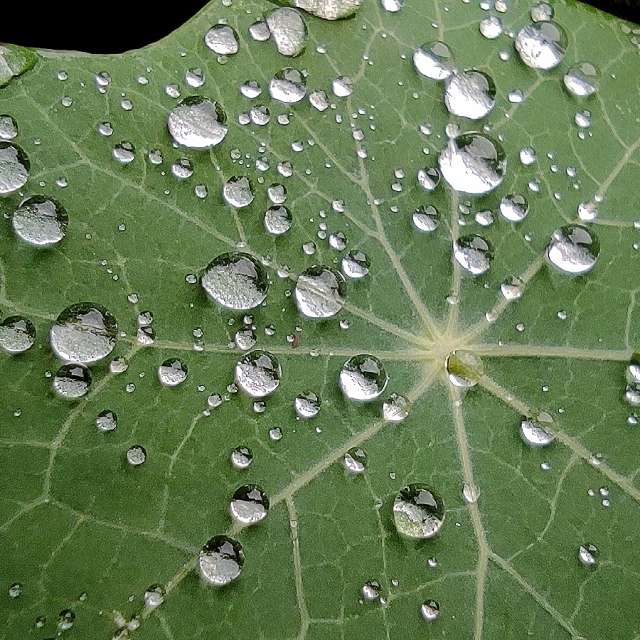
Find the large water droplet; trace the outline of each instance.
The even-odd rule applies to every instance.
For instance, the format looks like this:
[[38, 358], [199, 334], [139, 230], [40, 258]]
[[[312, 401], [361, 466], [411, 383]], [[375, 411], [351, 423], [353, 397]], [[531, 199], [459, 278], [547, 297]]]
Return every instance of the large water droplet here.
[[346, 283], [343, 275], [331, 267], [321, 266], [312, 266], [298, 276], [294, 293], [297, 306], [300, 312], [306, 317], [320, 319], [329, 318], [334, 316], [341, 311], [345, 303], [346, 291]]
[[290, 229], [293, 221], [291, 213], [287, 207], [283, 205], [279, 205], [268, 208], [264, 215], [264, 225], [267, 232], [275, 236], [285, 235]]
[[107, 409], [102, 411], [97, 415], [96, 420], [96, 427], [99, 431], [103, 432], [107, 432], [114, 431], [117, 427], [117, 418], [116, 414], [112, 411]]
[[259, 485], [253, 484], [248, 484], [240, 487], [235, 491], [229, 505], [229, 512], [234, 521], [243, 525], [254, 525], [265, 519], [268, 513], [269, 507], [269, 501], [268, 497], [264, 491]]
[[294, 401], [294, 407], [297, 417], [304, 419], [309, 419], [318, 415], [321, 405], [321, 398], [314, 392], [308, 390], [297, 395]]
[[445, 507], [442, 498], [427, 485], [420, 483], [415, 483], [403, 488], [396, 497], [393, 506], [393, 516], [396, 529], [401, 535], [414, 539], [428, 539], [438, 534], [442, 527], [445, 519]]
[[32, 245], [42, 247], [55, 245], [65, 237], [69, 218], [64, 208], [56, 201], [50, 198], [42, 196], [33, 196], [23, 201], [14, 212], [12, 218], [12, 224], [14, 231], [19, 238]]
[[21, 316], [9, 316], [0, 323], [0, 347], [7, 353], [14, 354], [23, 353], [33, 346], [35, 342], [36, 332], [34, 325], [30, 320]]
[[200, 574], [205, 581], [212, 586], [221, 587], [226, 585], [239, 578], [243, 567], [245, 558], [242, 545], [235, 540], [223, 535], [219, 535], [210, 539], [203, 547], [199, 555], [199, 564]]
[[416, 69], [420, 74], [428, 78], [439, 81], [448, 78], [453, 72], [455, 67], [452, 53], [448, 45], [440, 41], [435, 41], [422, 45], [416, 49], [413, 56], [413, 62]]
[[226, 56], [236, 54], [239, 49], [238, 39], [237, 34], [231, 26], [224, 24], [217, 24], [210, 28], [205, 34], [204, 39], [206, 46], [212, 51], [217, 54]]
[[244, 176], [233, 176], [224, 183], [222, 193], [223, 197], [227, 204], [237, 209], [240, 209], [248, 206], [253, 202], [254, 198], [253, 186], [249, 178]]
[[261, 398], [272, 394], [279, 387], [282, 371], [279, 362], [273, 355], [265, 351], [259, 350], [254, 350], [241, 358], [237, 363], [235, 369], [235, 381], [242, 390], [250, 396], [254, 398]]
[[545, 412], [540, 412], [535, 418], [527, 417], [522, 418], [520, 424], [520, 434], [523, 441], [528, 445], [532, 447], [544, 447], [549, 445], [554, 441], [555, 437], [553, 433], [549, 430], [553, 422], [551, 416]]
[[301, 101], [306, 96], [306, 80], [302, 73], [296, 69], [288, 67], [276, 73], [269, 83], [269, 91], [272, 98], [278, 101], [289, 104]]
[[74, 400], [82, 397], [88, 393], [92, 379], [89, 369], [80, 364], [65, 364], [58, 369], [53, 378], [53, 389], [57, 395], [65, 399]]
[[129, 447], [126, 453], [126, 458], [127, 462], [130, 466], [137, 467], [142, 465], [146, 462], [147, 456], [146, 450], [143, 446], [139, 445], [134, 445]]
[[503, 148], [498, 142], [478, 133], [470, 132], [451, 138], [439, 157], [439, 164], [442, 174], [449, 184], [457, 191], [478, 195], [489, 193], [499, 186], [504, 177], [506, 169], [506, 158]]
[[289, 0], [290, 4], [320, 18], [328, 20], [336, 20], [345, 18], [354, 15], [362, 3], [362, 0]]
[[456, 262], [466, 271], [474, 275], [481, 275], [485, 273], [489, 270], [493, 256], [493, 251], [491, 246], [487, 240], [475, 233], [460, 237], [453, 243], [453, 252]]
[[0, 141], [0, 195], [5, 195], [13, 193], [23, 187], [26, 183], [29, 176], [30, 163], [27, 155], [19, 146], [9, 142], [4, 142]]
[[178, 359], [171, 358], [164, 361], [158, 368], [158, 377], [162, 385], [168, 387], [176, 387], [186, 380], [188, 373], [187, 365]]
[[424, 205], [417, 208], [412, 215], [412, 221], [415, 228], [422, 232], [430, 233], [436, 230], [439, 224], [440, 216], [436, 208], [432, 205]]
[[100, 305], [89, 302], [82, 302], [70, 306], [61, 312], [50, 331], [50, 341], [52, 350], [62, 361], [87, 364], [99, 361], [109, 355], [113, 350], [116, 344], [118, 326], [115, 317], [105, 308]]
[[374, 355], [360, 354], [352, 357], [344, 363], [339, 375], [339, 383], [343, 393], [348, 399], [360, 402], [368, 402], [376, 399], [382, 394], [388, 382], [388, 376], [382, 363]]
[[231, 463], [234, 468], [240, 470], [246, 469], [253, 463], [253, 454], [250, 448], [244, 446], [240, 446], [233, 449], [230, 456]]
[[541, 21], [532, 23], [522, 28], [518, 33], [515, 40], [515, 46], [522, 60], [527, 66], [537, 69], [547, 70], [555, 68], [562, 62], [566, 51], [568, 40], [564, 29], [556, 23], [551, 21]]
[[171, 135], [177, 143], [189, 148], [198, 149], [207, 149], [220, 144], [227, 134], [226, 115], [220, 104], [207, 98], [199, 96], [190, 96], [181, 101], [178, 105], [171, 110], [168, 119], [168, 128]]
[[555, 231], [552, 235], [546, 250], [546, 255], [549, 262], [563, 274], [578, 275], [586, 273], [593, 269], [599, 256], [600, 246], [597, 236], [586, 227], [579, 225], [566, 225]]
[[352, 279], [361, 279], [365, 277], [369, 274], [370, 266], [370, 261], [366, 253], [359, 250], [352, 250], [343, 256], [341, 263], [342, 272], [348, 277]]
[[583, 62], [572, 66], [568, 69], [563, 78], [564, 84], [567, 90], [573, 95], [580, 98], [590, 96], [596, 93], [598, 89], [600, 75], [598, 69], [592, 64], [588, 62]]
[[447, 80], [444, 97], [446, 107], [451, 114], [475, 120], [482, 118], [489, 114], [495, 104], [496, 87], [491, 77], [483, 72], [473, 69], [454, 74]]
[[306, 24], [301, 14], [293, 8], [282, 7], [274, 10], [267, 16], [266, 21], [269, 28], [271, 37], [274, 42], [279, 53], [286, 56], [293, 57], [300, 55], [304, 50], [308, 36]]
[[261, 304], [266, 299], [268, 288], [268, 281], [264, 268], [251, 255], [243, 253], [226, 253], [218, 256], [206, 267], [201, 278], [201, 285], [210, 298], [224, 307], [235, 310], [249, 310]]

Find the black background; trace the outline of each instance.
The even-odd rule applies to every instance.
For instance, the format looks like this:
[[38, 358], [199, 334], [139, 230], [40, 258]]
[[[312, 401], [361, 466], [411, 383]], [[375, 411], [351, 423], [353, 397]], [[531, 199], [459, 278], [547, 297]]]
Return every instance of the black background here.
[[[97, 53], [117, 53], [151, 44], [165, 36], [184, 23], [206, 4], [206, 0], [86, 0], [82, 2], [67, 2], [60, 0], [0, 0], [2, 7], [0, 19], [0, 41], [42, 48], [76, 50]], [[630, 20], [640, 23], [640, 0], [588, 0], [590, 4]], [[571, 25], [563, 25], [569, 31]], [[373, 3], [380, 0], [365, 0]], [[412, 2], [425, 0], [406, 0]]]

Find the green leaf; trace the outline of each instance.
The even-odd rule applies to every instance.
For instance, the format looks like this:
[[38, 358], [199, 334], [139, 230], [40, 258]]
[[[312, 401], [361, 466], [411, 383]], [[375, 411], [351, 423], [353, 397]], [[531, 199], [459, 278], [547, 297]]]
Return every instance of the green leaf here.
[[35, 64], [38, 58], [35, 52], [26, 48], [14, 45], [4, 45], [0, 44], [0, 87], [5, 86], [11, 79], [24, 73], [32, 68]]
[[[547, 638], [632, 639], [640, 634], [637, 603], [640, 596], [635, 541], [640, 526], [638, 464], [634, 411], [624, 400], [626, 366], [638, 341], [638, 167], [640, 160], [637, 39], [630, 26], [567, 0], [555, 2], [556, 20], [570, 33], [566, 58], [555, 71], [536, 71], [522, 64], [509, 36], [529, 22], [529, 2], [513, 0], [502, 17], [506, 33], [492, 41], [479, 34], [478, 23], [489, 14], [475, 4], [410, 0], [395, 14], [368, 0], [352, 20], [328, 22], [303, 13], [310, 36], [305, 52], [294, 61], [279, 54], [272, 42], [253, 42], [247, 28], [275, 7], [265, 0], [215, 2], [159, 44], [118, 56], [42, 52], [38, 65], [9, 65], [11, 80], [0, 93], [0, 113], [13, 115], [32, 167], [23, 190], [0, 200], [5, 222], [0, 238], [0, 302], [3, 317], [22, 314], [36, 324], [36, 344], [24, 354], [0, 357], [0, 612], [2, 640], [53, 637], [61, 610], [73, 609], [76, 622], [63, 638], [183, 640], [219, 638], [250, 639]], [[258, 347], [277, 356], [283, 371], [280, 387], [259, 414], [250, 398], [229, 388], [241, 351], [230, 346], [244, 318], [209, 301], [194, 278], [217, 255], [239, 249], [264, 261], [271, 283], [265, 304], [252, 311]], [[92, 367], [93, 385], [86, 398], [67, 403], [51, 391], [51, 375], [60, 365], [49, 347], [48, 328], [63, 309], [82, 300], [99, 303], [116, 315], [121, 333], [113, 355]], [[416, 182], [417, 169], [436, 165], [451, 122], [465, 131], [486, 129], [504, 145], [508, 168], [502, 186], [481, 199], [454, 192], [443, 182], [430, 194]], [[495, 109], [480, 123], [450, 117], [443, 103], [443, 86], [417, 74], [410, 60], [416, 47], [435, 38], [447, 41], [460, 68], [475, 67], [491, 75], [498, 89]], [[340, 268], [341, 255], [325, 237], [339, 231], [372, 261], [368, 277], [349, 281], [346, 306], [336, 318], [318, 322], [300, 317], [292, 295], [297, 274], [315, 263]], [[229, 134], [210, 152], [173, 147], [166, 120], [176, 101], [164, 89], [169, 85], [219, 101], [228, 115]], [[579, 278], [563, 275], [542, 259], [553, 230], [576, 220], [578, 204], [598, 199], [599, 217], [588, 226], [602, 247], [595, 269]], [[418, 543], [400, 538], [394, 527], [392, 504], [401, 487], [424, 482], [444, 499], [447, 514], [440, 536]], [[66, 238], [52, 249], [36, 250], [13, 235], [10, 217], [24, 196], [53, 196], [70, 215]], [[210, 537], [227, 532], [241, 542], [247, 559], [240, 580], [222, 590], [205, 586], [195, 570], [198, 551]], [[382, 360], [391, 381], [380, 400], [357, 405], [341, 395], [337, 375], [349, 355], [372, 354]], [[306, 101], [286, 106], [269, 99], [268, 80], [289, 65], [308, 72], [307, 90], [324, 89], [333, 105], [321, 114]], [[261, 484], [272, 502], [266, 522], [243, 530], [229, 522], [228, 500], [238, 486]], [[496, 254], [486, 275], [472, 278], [452, 260], [452, 240], [471, 232], [488, 239]], [[294, 222], [289, 234], [276, 238], [264, 232], [267, 186], [284, 183]], [[594, 62], [602, 71], [597, 95], [580, 102], [568, 95], [561, 77], [573, 63]], [[240, 35], [238, 55], [219, 60], [202, 42], [208, 28], [224, 18]], [[221, 184], [232, 175], [252, 177], [257, 198], [240, 212], [224, 204]], [[553, 445], [530, 449], [519, 436], [521, 416], [534, 418], [552, 415]], [[525, 193], [531, 210], [522, 223], [509, 223], [496, 212], [503, 195]], [[410, 416], [400, 424], [383, 422], [380, 403], [394, 391], [411, 400]], [[188, 364], [188, 379], [175, 389], [160, 386], [156, 369], [172, 356]], [[482, 359], [451, 372], [478, 384], [465, 390], [449, 384], [444, 362], [453, 350]], [[320, 414], [309, 421], [295, 419], [293, 397], [307, 389], [322, 397]], [[435, 205], [441, 222], [433, 234], [419, 233], [410, 218], [418, 205]], [[348, 478], [340, 461], [351, 446], [367, 450], [366, 473]], [[149, 310], [154, 314], [155, 344], [144, 347], [136, 339], [138, 313]], [[269, 106], [269, 125], [238, 125], [238, 116], [257, 104]], [[230, 451], [240, 444], [252, 448], [255, 462], [244, 472], [231, 468]], [[167, 589], [166, 601], [157, 609], [144, 608], [143, 593], [157, 582]], [[523, 296], [509, 302], [499, 286], [510, 275], [523, 279]], [[362, 585], [377, 579], [386, 604], [360, 601]], [[96, 416], [107, 409], [117, 413], [118, 427], [108, 434], [96, 430]], [[135, 145], [135, 159], [125, 166], [113, 158], [113, 148], [124, 140]], [[598, 546], [598, 566], [587, 568], [577, 559], [580, 544]], [[354, 81], [351, 97], [332, 96], [331, 81], [344, 74]], [[170, 166], [183, 156], [193, 162], [194, 176], [178, 181]], [[441, 605], [438, 619], [428, 624], [419, 614], [422, 602], [433, 599]], [[128, 466], [125, 452], [136, 443], [146, 447], [146, 463]], [[239, 86], [255, 79], [264, 91], [253, 102], [240, 95]], [[184, 72], [199, 67], [205, 74], [205, 86], [190, 89]], [[109, 363], [117, 355], [129, 361], [126, 373], [110, 373]], [[532, 145], [538, 161], [523, 166], [518, 153]], [[493, 210], [494, 224], [479, 226], [475, 212]], [[592, 127], [579, 129], [574, 114], [591, 112]], [[111, 83], [99, 92], [95, 74], [108, 72]], [[221, 407], [207, 408], [207, 396], [224, 395]], [[164, 162], [154, 166], [146, 155], [160, 149]], [[114, 128], [110, 138], [96, 131], [107, 120]], [[290, 178], [277, 171], [285, 160], [294, 166]], [[526, 97], [521, 103], [507, 100], [516, 88]], [[7, 595], [13, 583], [23, 585], [19, 598]], [[195, 185], [207, 185], [208, 197], [196, 197]], [[274, 426], [284, 432], [280, 442], [268, 437]], [[314, 241], [315, 255], [302, 251]]]

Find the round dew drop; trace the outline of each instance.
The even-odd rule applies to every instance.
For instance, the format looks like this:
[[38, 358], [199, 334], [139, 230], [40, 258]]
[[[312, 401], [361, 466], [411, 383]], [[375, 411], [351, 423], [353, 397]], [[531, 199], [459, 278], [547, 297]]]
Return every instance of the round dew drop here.
[[96, 427], [99, 431], [104, 433], [108, 432], [113, 431], [117, 428], [117, 416], [113, 411], [109, 410], [103, 410], [97, 415], [96, 420]]
[[349, 278], [357, 280], [364, 278], [369, 274], [370, 268], [370, 261], [367, 254], [359, 250], [352, 250], [343, 256], [341, 263], [342, 272]]
[[65, 364], [60, 367], [54, 376], [52, 385], [55, 393], [60, 397], [69, 400], [79, 399], [87, 394], [90, 388], [92, 380], [91, 374], [88, 368], [80, 364]]
[[249, 178], [244, 176], [238, 177], [235, 176], [228, 179], [223, 186], [222, 194], [226, 203], [236, 209], [244, 208], [250, 205], [254, 199], [254, 193], [253, 186]]
[[296, 69], [288, 67], [276, 73], [269, 83], [269, 90], [270, 94], [273, 99], [286, 104], [292, 104], [300, 101], [306, 96], [306, 80], [302, 73]]
[[461, 388], [470, 388], [477, 384], [484, 373], [484, 366], [481, 359], [473, 353], [466, 351], [456, 350], [449, 355], [446, 361], [445, 366], [449, 380], [454, 386]]
[[546, 255], [548, 262], [560, 272], [569, 275], [582, 275], [592, 270], [596, 264], [600, 251], [600, 245], [597, 236], [587, 227], [573, 224], [564, 226], [553, 232], [546, 249]]
[[578, 559], [582, 565], [588, 568], [594, 568], [598, 565], [599, 550], [597, 546], [591, 543], [586, 543], [579, 546], [578, 553]]
[[277, 49], [280, 54], [290, 57], [294, 57], [299, 55], [304, 51], [308, 37], [308, 33], [306, 24], [300, 12], [295, 9], [286, 7], [280, 7], [273, 10], [266, 18], [266, 22], [271, 38], [275, 44]]
[[585, 98], [594, 95], [598, 90], [600, 74], [596, 66], [588, 62], [583, 62], [570, 67], [563, 77], [564, 85], [568, 92], [572, 95], [578, 98]]
[[223, 535], [219, 535], [210, 539], [203, 547], [199, 555], [198, 563], [201, 577], [207, 584], [217, 587], [225, 586], [238, 579], [241, 574], [245, 559], [242, 546], [238, 541]]
[[432, 80], [441, 81], [447, 79], [453, 72], [455, 68], [453, 59], [453, 55], [448, 45], [440, 41], [435, 41], [422, 45], [416, 49], [413, 56], [413, 64], [418, 73]]
[[382, 363], [373, 355], [361, 354], [352, 357], [344, 363], [339, 375], [339, 386], [347, 399], [358, 402], [370, 402], [379, 397], [384, 391], [388, 382], [388, 376]]
[[403, 421], [408, 417], [410, 409], [410, 403], [408, 399], [402, 395], [395, 393], [393, 393], [384, 401], [382, 411], [383, 419], [388, 422], [398, 423]]
[[50, 198], [42, 196], [33, 196], [23, 201], [12, 215], [12, 224], [14, 232], [20, 239], [29, 244], [38, 247], [48, 247], [59, 243], [65, 237], [69, 219], [66, 211], [58, 202]]
[[440, 221], [440, 216], [438, 210], [432, 205], [424, 205], [417, 208], [412, 215], [412, 221], [415, 228], [424, 233], [431, 233], [437, 229]]
[[493, 249], [487, 240], [476, 234], [470, 234], [459, 238], [454, 242], [453, 249], [453, 254], [456, 261], [464, 270], [473, 275], [477, 276], [485, 274], [490, 268], [493, 257]]
[[208, 149], [221, 143], [227, 134], [228, 128], [226, 122], [226, 115], [221, 105], [217, 102], [201, 96], [191, 96], [186, 98], [173, 108], [169, 114], [167, 124], [169, 132], [176, 143], [191, 149]]
[[553, 21], [541, 21], [532, 23], [522, 28], [518, 33], [515, 40], [515, 47], [519, 54], [522, 61], [528, 66], [536, 69], [549, 70], [558, 66], [564, 58], [568, 42], [566, 33], [562, 27]]
[[26, 183], [29, 177], [30, 163], [26, 152], [19, 146], [9, 142], [0, 141], [0, 196], [8, 195], [22, 188]]
[[403, 488], [396, 497], [393, 506], [393, 514], [395, 526], [400, 535], [414, 539], [426, 539], [431, 538], [438, 534], [443, 525], [445, 517], [445, 509], [443, 499], [427, 485], [420, 483], [414, 483]]
[[523, 442], [531, 447], [539, 448], [548, 446], [555, 440], [555, 436], [549, 429], [552, 424], [552, 417], [548, 414], [543, 412], [535, 419], [527, 417], [522, 418], [520, 424], [520, 434]]
[[259, 305], [266, 299], [268, 288], [268, 280], [264, 269], [252, 255], [239, 253], [227, 253], [219, 255], [206, 267], [201, 278], [201, 285], [209, 297], [221, 306], [238, 311], [244, 311], [252, 309]]
[[237, 54], [239, 47], [237, 33], [231, 26], [223, 24], [217, 24], [212, 27], [205, 33], [204, 40], [206, 45], [210, 50], [219, 55], [227, 56]]
[[362, 474], [366, 470], [367, 464], [367, 455], [363, 448], [353, 447], [346, 452], [343, 457], [343, 466], [349, 474], [356, 475]]
[[230, 456], [231, 463], [234, 468], [238, 470], [243, 470], [248, 468], [253, 463], [253, 454], [250, 448], [242, 446], [240, 446], [233, 449]]
[[489, 114], [495, 105], [496, 87], [491, 77], [483, 72], [472, 69], [452, 74], [446, 82], [444, 98], [446, 107], [450, 113], [457, 116], [475, 120], [481, 119]]
[[290, 210], [285, 205], [276, 205], [267, 209], [264, 215], [264, 226], [268, 233], [274, 236], [280, 236], [286, 234], [292, 226], [293, 220]]
[[346, 299], [346, 282], [344, 276], [334, 268], [323, 266], [312, 266], [300, 274], [297, 280], [294, 292], [294, 296], [298, 309], [304, 317], [316, 319], [326, 319], [334, 316], [343, 309]]
[[178, 359], [171, 358], [164, 361], [158, 368], [158, 377], [162, 385], [168, 387], [175, 387], [181, 384], [186, 380], [188, 373], [188, 366]]
[[421, 605], [420, 609], [420, 613], [423, 619], [427, 622], [434, 622], [439, 617], [440, 611], [440, 607], [438, 602], [434, 600], [427, 600]]
[[234, 521], [245, 526], [254, 525], [264, 520], [268, 514], [269, 508], [269, 500], [265, 492], [259, 485], [253, 484], [248, 484], [240, 487], [235, 491], [229, 505], [229, 512]]
[[25, 352], [32, 347], [35, 342], [36, 332], [34, 325], [30, 320], [21, 316], [7, 316], [0, 324], [0, 348], [10, 354], [17, 354]]
[[128, 449], [126, 453], [126, 457], [127, 463], [131, 466], [135, 467], [143, 465], [146, 461], [147, 455], [146, 451], [144, 447], [140, 445], [133, 445]]
[[270, 395], [275, 392], [280, 383], [282, 372], [279, 362], [272, 354], [261, 350], [254, 350], [241, 358], [237, 363], [235, 369], [235, 382], [247, 395], [253, 398], [262, 398]]
[[294, 409], [297, 416], [302, 419], [310, 419], [316, 417], [320, 411], [321, 403], [320, 397], [315, 393], [311, 391], [306, 391], [297, 395], [294, 400]]
[[106, 357], [112, 352], [116, 345], [118, 325], [114, 316], [105, 308], [100, 305], [89, 302], [82, 302], [70, 306], [61, 312], [50, 331], [50, 339], [51, 347], [56, 356], [63, 361], [86, 364], [94, 363]]

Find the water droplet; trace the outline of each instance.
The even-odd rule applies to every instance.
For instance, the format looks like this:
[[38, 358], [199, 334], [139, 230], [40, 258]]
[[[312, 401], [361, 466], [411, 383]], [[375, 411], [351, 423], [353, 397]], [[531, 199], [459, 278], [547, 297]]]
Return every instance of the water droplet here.
[[512, 222], [520, 222], [526, 218], [529, 208], [527, 200], [523, 195], [517, 194], [508, 194], [501, 199], [500, 206], [500, 212], [504, 218]]
[[444, 98], [446, 107], [451, 114], [475, 120], [480, 119], [489, 114], [495, 104], [496, 87], [491, 77], [485, 73], [477, 70], [471, 69], [458, 73], [454, 73], [446, 82]]
[[350, 400], [361, 402], [369, 402], [374, 400], [382, 394], [388, 382], [388, 376], [382, 363], [374, 355], [360, 354], [352, 357], [343, 364], [339, 376], [340, 387], [345, 396]]
[[296, 7], [302, 9], [313, 15], [326, 20], [337, 20], [349, 17], [355, 14], [363, 0], [290, 0], [288, 1]]
[[523, 281], [518, 276], [508, 276], [500, 285], [501, 292], [505, 299], [510, 301], [518, 299], [522, 296], [524, 285]]
[[446, 369], [449, 380], [454, 386], [462, 388], [469, 388], [476, 385], [484, 373], [484, 367], [480, 358], [474, 354], [468, 351], [456, 350], [449, 355], [446, 361]]
[[65, 609], [60, 612], [58, 616], [57, 625], [60, 632], [66, 631], [70, 629], [74, 626], [76, 615], [74, 611], [70, 609]]
[[448, 45], [440, 41], [435, 41], [422, 45], [416, 49], [413, 56], [413, 63], [417, 71], [422, 75], [428, 78], [439, 81], [444, 80], [452, 74], [455, 68], [454, 64], [453, 55]]
[[158, 378], [163, 386], [172, 387], [178, 386], [186, 380], [188, 373], [188, 368], [182, 361], [178, 359], [171, 358], [164, 361], [158, 368]]
[[269, 510], [269, 500], [266, 494], [260, 486], [255, 484], [248, 484], [240, 487], [233, 494], [229, 507], [230, 514], [234, 521], [243, 525], [254, 525], [265, 519]]
[[270, 94], [273, 99], [287, 104], [296, 103], [302, 100], [306, 94], [306, 80], [302, 73], [296, 69], [288, 67], [282, 69], [276, 73], [269, 83], [269, 90]]
[[523, 62], [531, 68], [546, 70], [553, 69], [561, 63], [565, 55], [568, 41], [567, 36], [563, 28], [555, 22], [549, 21], [538, 21], [525, 26], [518, 33], [515, 40], [515, 46]]
[[420, 483], [414, 483], [403, 488], [396, 497], [393, 506], [393, 514], [395, 526], [400, 535], [414, 539], [426, 539], [431, 538], [438, 534], [442, 527], [445, 519], [445, 507], [442, 498], [427, 485]]
[[30, 163], [27, 155], [21, 147], [12, 143], [0, 141], [0, 195], [8, 195], [22, 188], [26, 183], [29, 176]]
[[439, 171], [436, 167], [420, 168], [417, 174], [417, 180], [420, 187], [426, 191], [430, 192], [434, 191], [440, 182], [441, 177]]
[[21, 596], [23, 592], [23, 587], [21, 583], [14, 583], [10, 585], [8, 590], [8, 594], [11, 599], [15, 599]]
[[368, 602], [374, 602], [379, 600], [381, 595], [381, 587], [380, 583], [376, 580], [369, 580], [363, 584], [361, 591], [363, 599]]
[[226, 253], [218, 256], [206, 267], [201, 279], [201, 285], [210, 298], [222, 306], [234, 310], [249, 310], [261, 304], [266, 299], [268, 288], [268, 281], [264, 268], [251, 255], [243, 253]]
[[404, 6], [406, 0], [380, 0], [382, 8], [391, 13], [395, 13], [400, 11]]
[[586, 227], [579, 225], [566, 225], [555, 231], [552, 235], [546, 250], [546, 256], [549, 262], [561, 273], [573, 275], [579, 275], [589, 272], [596, 264], [600, 250], [600, 245], [597, 236]]
[[586, 543], [579, 546], [578, 553], [578, 558], [582, 565], [589, 568], [595, 568], [598, 563], [599, 550], [597, 546], [590, 543]]
[[370, 261], [367, 254], [359, 250], [352, 250], [343, 256], [341, 263], [342, 272], [348, 277], [352, 279], [361, 279], [369, 274], [370, 266]]
[[11, 116], [3, 113], [0, 117], [0, 140], [11, 140], [17, 137], [18, 133], [18, 127], [15, 119]]
[[297, 417], [304, 419], [309, 419], [318, 415], [321, 405], [321, 399], [317, 394], [311, 391], [306, 391], [297, 395], [294, 401], [294, 407]]
[[6, 353], [13, 354], [23, 353], [33, 346], [35, 342], [36, 332], [34, 325], [30, 320], [21, 316], [9, 316], [0, 323], [0, 346]]
[[224, 586], [238, 579], [242, 571], [245, 559], [242, 544], [224, 535], [219, 535], [210, 539], [203, 547], [199, 555], [199, 566], [200, 574], [206, 583], [218, 587]]
[[128, 464], [135, 467], [143, 465], [146, 461], [147, 455], [146, 451], [144, 447], [140, 445], [133, 445], [128, 449], [126, 453], [126, 457]]
[[506, 167], [506, 157], [502, 147], [498, 142], [478, 133], [471, 132], [449, 139], [448, 144], [439, 156], [439, 164], [442, 175], [454, 190], [476, 195], [486, 194], [498, 187], [504, 178]]
[[552, 6], [546, 2], [539, 2], [531, 7], [530, 12], [531, 19], [535, 22], [545, 21], [549, 21], [553, 19], [554, 15], [554, 10]]
[[482, 237], [476, 234], [471, 234], [458, 238], [454, 243], [453, 248], [453, 252], [455, 259], [462, 268], [471, 274], [476, 276], [484, 274], [489, 270], [493, 256], [493, 250], [489, 242]]
[[230, 456], [231, 463], [234, 468], [240, 470], [246, 469], [253, 463], [253, 454], [250, 448], [242, 446], [240, 446], [233, 449]]
[[61, 312], [50, 331], [50, 339], [51, 347], [57, 357], [64, 361], [86, 364], [97, 362], [110, 354], [113, 350], [116, 344], [118, 326], [115, 317], [105, 308], [100, 305], [89, 302], [81, 302], [70, 306]]
[[479, 497], [480, 493], [478, 488], [473, 484], [464, 482], [462, 489], [462, 495], [464, 500], [466, 504], [475, 504]]
[[227, 180], [223, 186], [222, 194], [225, 202], [236, 209], [240, 209], [248, 206], [254, 201], [254, 195], [253, 186], [249, 178], [243, 176], [239, 177], [233, 176]]
[[583, 62], [574, 65], [568, 69], [563, 78], [564, 84], [569, 93], [579, 98], [588, 97], [596, 93], [598, 89], [600, 75], [598, 69], [592, 64], [588, 62]]
[[124, 165], [130, 164], [135, 158], [135, 149], [134, 145], [130, 142], [126, 141], [122, 141], [115, 145], [112, 152], [113, 158], [119, 162]]
[[260, 398], [273, 394], [280, 384], [282, 372], [279, 362], [272, 354], [261, 350], [255, 350], [243, 356], [237, 363], [235, 369], [235, 383], [252, 398]]
[[343, 465], [347, 472], [353, 475], [358, 475], [365, 472], [367, 465], [367, 454], [362, 448], [356, 447], [352, 447], [343, 455]]
[[491, 15], [481, 19], [479, 26], [480, 33], [487, 39], [496, 39], [502, 34], [503, 30], [502, 20], [497, 16]]
[[272, 11], [266, 18], [266, 22], [269, 29], [271, 38], [274, 42], [279, 53], [286, 56], [293, 57], [300, 55], [305, 49], [308, 36], [306, 24], [301, 14], [295, 9], [285, 7], [281, 7]]
[[145, 606], [149, 609], [155, 609], [163, 604], [166, 596], [166, 591], [163, 585], [158, 584], [154, 584], [145, 589], [144, 598]]
[[14, 212], [12, 218], [12, 224], [14, 231], [19, 238], [33, 246], [44, 247], [55, 245], [65, 237], [68, 223], [68, 216], [64, 208], [56, 201], [50, 198], [42, 196], [33, 196], [23, 201]]
[[412, 215], [412, 221], [415, 228], [422, 232], [430, 233], [436, 230], [439, 224], [440, 218], [439, 212], [437, 210], [433, 205], [422, 205], [415, 210]]
[[332, 90], [335, 96], [340, 97], [347, 97], [351, 95], [353, 90], [353, 86], [351, 78], [346, 76], [340, 76], [332, 81]]
[[321, 266], [312, 266], [299, 275], [294, 291], [295, 299], [298, 309], [305, 317], [321, 319], [333, 317], [342, 310], [345, 303], [346, 293], [346, 283], [343, 275], [331, 267]]
[[427, 622], [434, 622], [439, 616], [440, 612], [439, 603], [434, 600], [427, 600], [421, 605], [420, 610], [421, 615], [423, 619]]
[[170, 111], [168, 118], [168, 129], [175, 142], [186, 147], [194, 149], [207, 149], [220, 144], [227, 134], [226, 115], [220, 104], [207, 98], [199, 96], [190, 96], [183, 100]]
[[230, 26], [225, 24], [217, 24], [212, 27], [205, 33], [204, 40], [207, 47], [216, 54], [223, 56], [233, 55], [237, 53], [239, 49], [238, 39], [236, 31]]
[[109, 410], [103, 410], [97, 415], [96, 420], [96, 426], [99, 431], [103, 432], [107, 432], [114, 431], [117, 427], [117, 416], [113, 411]]
[[398, 423], [403, 421], [408, 417], [410, 409], [410, 401], [405, 397], [397, 393], [393, 393], [383, 402], [383, 419], [388, 422]]
[[92, 379], [89, 369], [80, 364], [65, 364], [60, 367], [53, 378], [53, 389], [57, 395], [65, 399], [74, 400], [82, 397], [88, 393]]
[[535, 418], [523, 417], [520, 423], [520, 434], [523, 441], [528, 445], [532, 447], [545, 447], [549, 445], [554, 441], [555, 437], [549, 429], [553, 422], [551, 416], [545, 412], [540, 412]]

